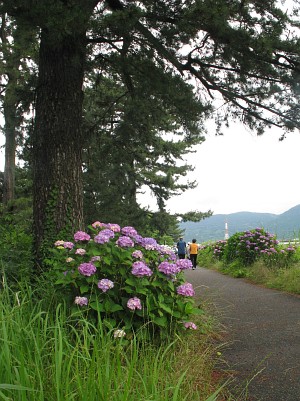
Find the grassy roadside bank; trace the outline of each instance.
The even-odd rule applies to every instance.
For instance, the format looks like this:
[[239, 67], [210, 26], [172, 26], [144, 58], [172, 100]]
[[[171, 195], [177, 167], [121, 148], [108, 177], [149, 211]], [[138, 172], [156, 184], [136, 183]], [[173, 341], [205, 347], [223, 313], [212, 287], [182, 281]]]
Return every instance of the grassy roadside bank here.
[[274, 289], [297, 295], [300, 295], [300, 263], [297, 263], [287, 268], [269, 268], [261, 259], [250, 266], [246, 267], [237, 262], [227, 265], [225, 265], [220, 261], [213, 258], [208, 258], [207, 255], [201, 255], [198, 260], [198, 265], [205, 268], [215, 270], [235, 278], [245, 278], [252, 283], [261, 285], [267, 288]]
[[233, 400], [229, 394], [228, 384], [224, 385], [224, 378], [216, 375], [215, 367], [218, 360], [220, 346], [216, 324], [209, 315], [199, 316], [197, 324], [202, 329], [188, 331], [185, 336], [159, 345], [140, 343], [135, 339], [115, 338], [113, 334], [104, 336], [101, 324], [96, 326], [81, 316], [70, 316], [64, 305], [50, 306], [45, 310], [45, 304], [37, 299], [29, 287], [16, 292], [4, 286], [0, 293], [0, 336], [1, 340], [0, 359], [0, 400], [26, 401], [30, 399], [37, 401], [130, 401], [135, 400], [144, 401], [148, 400], [163, 401], [167, 400], [178, 401], [204, 401]]

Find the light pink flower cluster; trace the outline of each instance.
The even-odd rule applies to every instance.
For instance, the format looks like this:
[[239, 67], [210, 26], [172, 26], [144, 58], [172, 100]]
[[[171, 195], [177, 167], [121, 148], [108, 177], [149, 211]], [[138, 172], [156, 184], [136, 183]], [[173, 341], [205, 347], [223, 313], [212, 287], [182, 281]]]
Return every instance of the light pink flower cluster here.
[[54, 244], [56, 247], [63, 246], [65, 241], [61, 240], [57, 240]]
[[79, 265], [78, 269], [79, 273], [85, 276], [90, 276], [96, 273], [97, 270], [93, 263], [87, 262], [89, 263], [83, 263]]
[[101, 257], [99, 256], [95, 256], [91, 257], [91, 258], [90, 262], [96, 262], [101, 260]]
[[106, 292], [110, 289], [114, 287], [114, 283], [111, 280], [107, 279], [101, 279], [98, 283], [97, 285], [99, 289], [100, 289], [104, 292]]
[[97, 221], [93, 223], [92, 222], [92, 227], [95, 228], [99, 228], [104, 227], [107, 225], [98, 221]]
[[197, 330], [197, 325], [195, 323], [191, 322], [185, 322], [184, 325], [185, 328], [193, 330]]
[[78, 248], [77, 250], [76, 248], [75, 254], [77, 254], [82, 256], [86, 254], [86, 250], [82, 248]]
[[74, 304], [75, 302], [75, 304], [80, 306], [87, 305], [88, 305], [88, 299], [86, 297], [82, 297], [78, 296], [76, 297], [75, 298]]
[[143, 254], [142, 251], [138, 250], [137, 250], [132, 253], [132, 257], [141, 259], [143, 258]]
[[121, 230], [120, 226], [117, 224], [109, 223], [106, 225], [108, 229], [112, 230], [114, 232], [120, 232]]
[[135, 297], [131, 298], [130, 298], [127, 303], [127, 307], [132, 310], [136, 310], [137, 309], [141, 310], [142, 309], [141, 300], [139, 298]]
[[194, 296], [195, 294], [195, 292], [191, 283], [186, 283], [184, 284], [183, 284], [178, 287], [177, 288], [177, 292], [179, 295], [188, 296]]
[[75, 242], [82, 241], [89, 241], [90, 239], [90, 235], [82, 231], [79, 231], [74, 234], [74, 238]]
[[136, 276], [139, 277], [147, 276], [151, 276], [153, 272], [152, 271], [143, 261], [137, 261], [133, 263], [131, 273]]

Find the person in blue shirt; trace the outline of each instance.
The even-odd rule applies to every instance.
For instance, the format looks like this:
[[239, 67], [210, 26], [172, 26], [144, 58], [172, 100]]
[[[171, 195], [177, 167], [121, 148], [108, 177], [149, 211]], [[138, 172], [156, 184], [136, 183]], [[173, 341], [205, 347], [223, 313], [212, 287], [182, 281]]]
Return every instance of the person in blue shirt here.
[[185, 259], [186, 251], [186, 242], [183, 241], [183, 238], [180, 238], [177, 244], [178, 255], [179, 259]]

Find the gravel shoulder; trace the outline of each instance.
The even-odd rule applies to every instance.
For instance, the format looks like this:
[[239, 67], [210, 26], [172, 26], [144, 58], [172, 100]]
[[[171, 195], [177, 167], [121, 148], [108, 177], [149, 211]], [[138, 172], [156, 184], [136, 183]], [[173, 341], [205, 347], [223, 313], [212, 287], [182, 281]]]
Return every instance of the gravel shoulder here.
[[223, 359], [228, 366], [223, 366], [230, 374], [233, 379], [233, 387], [236, 394], [243, 393], [243, 397], [250, 401], [300, 401], [300, 297], [250, 284], [245, 280], [232, 278], [211, 270], [199, 268], [195, 270], [186, 272], [186, 280], [192, 283], [196, 291], [196, 295], [213, 306], [213, 310], [218, 316], [224, 328], [223, 340], [226, 344], [223, 350]]

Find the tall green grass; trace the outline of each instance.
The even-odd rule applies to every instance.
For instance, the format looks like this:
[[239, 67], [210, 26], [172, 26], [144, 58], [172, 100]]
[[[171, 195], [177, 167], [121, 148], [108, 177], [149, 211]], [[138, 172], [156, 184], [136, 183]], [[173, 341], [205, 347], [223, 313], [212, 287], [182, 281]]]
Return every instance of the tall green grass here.
[[197, 341], [194, 335], [158, 346], [139, 342], [135, 339], [114, 338], [112, 333], [105, 334], [100, 323], [95, 325], [85, 319], [83, 315], [74, 315], [70, 316], [63, 303], [54, 307], [50, 305], [46, 310], [42, 301], [38, 301], [29, 287], [18, 292], [12, 291], [4, 284], [0, 292], [0, 400], [12, 401], [147, 401], [194, 401], [215, 401], [222, 389], [219, 383], [211, 381], [211, 373], [214, 367], [214, 359], [215, 349], [207, 340], [206, 336], [198, 334]]

